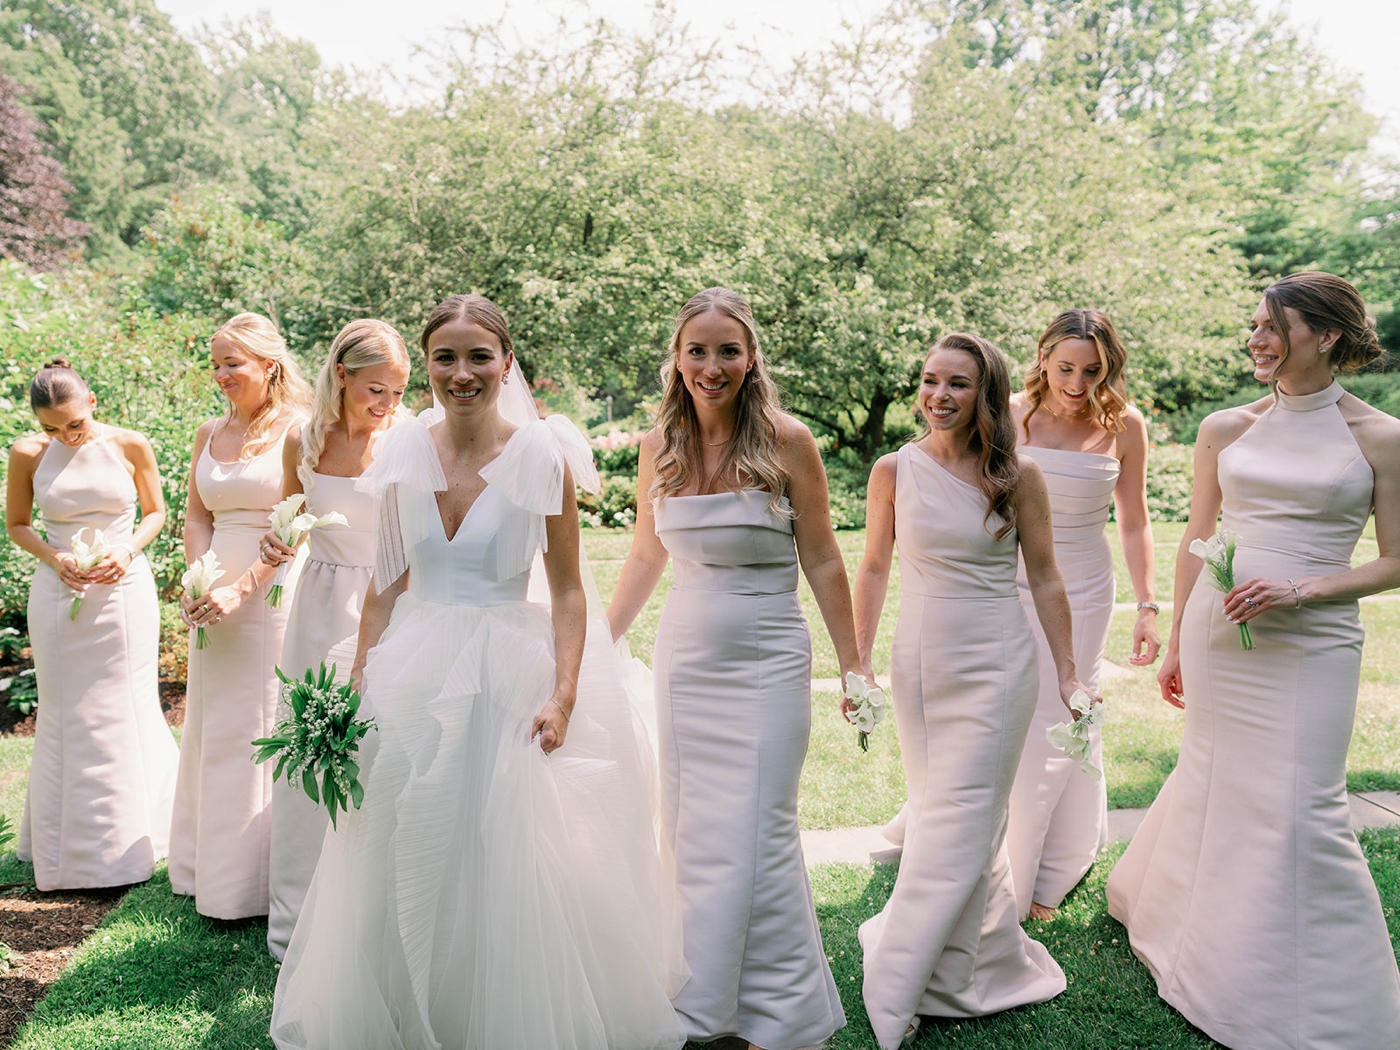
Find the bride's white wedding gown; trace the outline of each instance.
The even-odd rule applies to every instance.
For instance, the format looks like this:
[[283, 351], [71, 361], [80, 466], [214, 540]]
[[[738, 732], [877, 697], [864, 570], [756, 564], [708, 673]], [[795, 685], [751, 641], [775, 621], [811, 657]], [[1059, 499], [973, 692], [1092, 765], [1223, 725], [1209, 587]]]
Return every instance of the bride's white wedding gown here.
[[395, 579], [406, 564], [410, 580], [367, 664], [362, 684], [366, 709], [376, 719], [363, 808], [341, 816], [339, 832], [331, 830], [279, 977], [271, 1027], [277, 1047], [325, 1050], [580, 1050], [678, 1048], [685, 1040], [668, 998], [684, 983], [675, 912], [657, 854], [651, 757], [633, 707], [620, 685], [621, 665], [604, 622], [590, 622], [578, 696], [564, 746], [547, 758], [529, 737], [531, 722], [554, 688], [553, 630], [547, 607], [527, 600], [532, 564], [544, 543], [544, 519], [573, 501], [563, 490], [565, 456], [577, 475], [593, 471], [588, 447], [573, 427], [535, 421], [520, 428], [481, 474], [488, 484], [451, 540], [444, 533], [433, 492], [447, 488], [431, 435], [422, 423], [404, 424], [387, 433], [361, 487], [384, 492], [375, 580]]

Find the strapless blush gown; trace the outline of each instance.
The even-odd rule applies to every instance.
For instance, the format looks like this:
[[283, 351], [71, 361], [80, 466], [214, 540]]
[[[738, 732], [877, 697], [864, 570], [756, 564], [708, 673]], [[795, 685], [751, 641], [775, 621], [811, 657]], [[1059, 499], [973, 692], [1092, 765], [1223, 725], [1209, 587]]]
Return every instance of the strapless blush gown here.
[[[1061, 699], [1050, 649], [1035, 611], [1022, 562], [1018, 575], [1019, 591], [1039, 652], [1039, 694], [1036, 708], [1011, 794], [1007, 840], [1020, 919], [1026, 920], [1032, 901], [1055, 908], [1091, 868], [1107, 837], [1106, 781], [1092, 777], [1046, 740], [1046, 729], [1070, 717]], [[1051, 498], [1056, 562], [1062, 574], [1072, 611], [1074, 656], [1079, 679], [1096, 692], [1115, 599], [1113, 562], [1105, 530], [1120, 469], [1119, 460], [1109, 455], [1023, 446], [1019, 450], [1034, 459], [1042, 469]], [[1094, 762], [1103, 769], [1101, 733], [1097, 727], [1090, 730]]]
[[956, 478], [918, 447], [908, 444], [898, 452], [895, 509], [902, 596], [891, 661], [892, 700], [909, 791], [903, 851], [895, 886], [885, 908], [859, 928], [864, 954], [864, 1000], [879, 1045], [894, 1049], [914, 1016], [974, 1017], [1049, 999], [1065, 990], [1066, 977], [1044, 947], [1020, 928], [1005, 841], [1008, 798], [1037, 698], [1037, 650], [1016, 590], [1017, 538], [1014, 530], [996, 541], [999, 518], [984, 519], [988, 503], [981, 490]]
[[[1202, 572], [1184, 610], [1180, 652], [1187, 715], [1178, 763], [1107, 883], [1109, 911], [1128, 928], [1132, 949], [1154, 974], [1160, 995], [1216, 1041], [1238, 1050], [1392, 1050], [1400, 1045], [1400, 976], [1377, 891], [1351, 826], [1344, 767], [1354, 719], [1364, 634], [1354, 600], [1266, 611], [1251, 622], [1257, 649], [1241, 651], [1237, 628], [1224, 617], [1222, 597]], [[1344, 572], [1373, 505], [1374, 476], [1339, 409], [1343, 388], [1337, 384], [1304, 397], [1285, 395], [1218, 457], [1225, 526], [1239, 533], [1235, 579], [1306, 577]]]

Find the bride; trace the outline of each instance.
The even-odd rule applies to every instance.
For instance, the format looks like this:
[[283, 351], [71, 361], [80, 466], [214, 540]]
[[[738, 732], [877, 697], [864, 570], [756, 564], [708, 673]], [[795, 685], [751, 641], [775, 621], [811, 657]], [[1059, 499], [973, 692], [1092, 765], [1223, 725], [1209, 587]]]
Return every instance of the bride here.
[[[681, 1047], [684, 1035], [668, 1001], [684, 982], [677, 920], [657, 856], [650, 754], [621, 683], [621, 664], [596, 599], [581, 561], [573, 484], [597, 485], [590, 450], [570, 423], [537, 419], [500, 312], [484, 297], [458, 295], [435, 308], [420, 339], [438, 409], [386, 433], [359, 487], [381, 496], [378, 549], [352, 673], [379, 728], [366, 755], [365, 802], [330, 833], [279, 976], [272, 1020], [272, 1039], [282, 1050], [537, 1050], [647, 1050]], [[532, 565], [541, 553], [548, 590], [541, 605], [527, 600]]]

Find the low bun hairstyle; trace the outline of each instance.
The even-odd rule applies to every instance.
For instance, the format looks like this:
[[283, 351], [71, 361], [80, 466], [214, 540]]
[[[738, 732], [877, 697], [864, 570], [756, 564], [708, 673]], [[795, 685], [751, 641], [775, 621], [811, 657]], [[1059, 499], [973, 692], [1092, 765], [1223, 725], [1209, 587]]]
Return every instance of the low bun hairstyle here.
[[1346, 374], [1357, 373], [1386, 356], [1377, 335], [1375, 318], [1367, 313], [1363, 298], [1354, 286], [1340, 277], [1322, 271], [1308, 271], [1285, 276], [1265, 290], [1264, 299], [1275, 330], [1280, 333], [1286, 352], [1291, 351], [1288, 336], [1289, 327], [1284, 310], [1292, 308], [1313, 333], [1321, 333], [1331, 329], [1340, 330], [1341, 336], [1327, 353], [1333, 370]]
[[89, 397], [90, 390], [83, 378], [73, 369], [67, 358], [55, 357], [46, 363], [30, 384], [29, 396], [32, 409], [50, 409], [77, 399]]
[[[302, 376], [277, 327], [268, 317], [254, 313], [242, 313], [229, 320], [217, 330], [212, 338], [223, 338], [232, 342], [257, 359], [273, 363], [269, 375], [267, 400], [254, 413], [249, 421], [239, 459], [248, 460], [266, 451], [279, 439], [285, 428], [274, 433], [273, 428], [284, 410], [289, 409], [295, 418], [304, 417], [312, 404], [312, 390]], [[230, 403], [228, 418], [233, 419], [234, 409]]]

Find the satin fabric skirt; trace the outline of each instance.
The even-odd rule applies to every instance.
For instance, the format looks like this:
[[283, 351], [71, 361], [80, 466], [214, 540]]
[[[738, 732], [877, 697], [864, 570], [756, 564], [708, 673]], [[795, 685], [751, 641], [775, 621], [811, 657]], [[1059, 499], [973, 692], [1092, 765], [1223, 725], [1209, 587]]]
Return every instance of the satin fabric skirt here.
[[864, 1001], [880, 1046], [897, 1047], [914, 1016], [974, 1017], [1052, 998], [1066, 988], [1065, 976], [1043, 946], [1027, 937], [1020, 927], [1005, 841], [1009, 793], [1035, 705], [1038, 660], [1026, 618], [1017, 597], [945, 599], [904, 593], [892, 651], [892, 698], [909, 792], [903, 851], [895, 886], [885, 908], [859, 928], [864, 954]]
[[[1128, 928], [1132, 949], [1154, 974], [1161, 996], [1219, 1043], [1242, 1050], [1379, 1050], [1400, 1045], [1400, 975], [1376, 888], [1350, 823], [1344, 768], [1354, 720], [1363, 638], [1356, 602], [1334, 602], [1266, 612], [1251, 621], [1256, 650], [1241, 651], [1237, 627], [1224, 616], [1222, 596], [1201, 574], [1183, 613], [1181, 655], [1187, 719], [1178, 763], [1108, 882], [1109, 911]], [[1236, 555], [1236, 579], [1296, 577], [1343, 572], [1346, 564], [1310, 563], [1295, 556], [1240, 546]]]
[[[232, 615], [206, 629], [210, 644], [202, 650], [195, 648], [195, 632], [190, 631], [186, 714], [182, 737], [171, 837], [169, 869], [173, 892], [193, 896], [199, 914], [226, 920], [264, 915], [268, 912], [273, 762], [254, 765], [252, 740], [271, 735], [280, 691], [274, 668], [281, 656], [287, 614], [294, 597], [299, 561], [284, 586], [284, 606], [275, 610], [265, 602], [270, 582], [248, 596]], [[215, 586], [228, 585], [258, 558], [258, 545], [268, 526], [216, 524], [211, 548], [227, 574]]]
[[654, 657], [664, 835], [673, 845], [684, 919], [684, 952], [693, 977], [673, 1002], [690, 1038], [704, 1040], [732, 1034], [770, 1050], [783, 1050], [820, 1044], [846, 1022], [823, 949], [800, 844], [796, 794], [811, 727], [810, 638], [795, 592], [755, 596], [673, 586], [659, 626]]
[[601, 624], [593, 624], [565, 747], [547, 757], [530, 738], [531, 720], [547, 703], [554, 686], [553, 635], [548, 612], [525, 601], [485, 608], [429, 603], [405, 593], [366, 666], [363, 711], [379, 725], [366, 739], [363, 806], [339, 817], [340, 832], [329, 834], [279, 975], [271, 1028], [277, 1047], [322, 1050], [675, 1050], [685, 1041], [669, 1002], [667, 953], [673, 935], [663, 924], [662, 883], [650, 832], [649, 799], [635, 763], [616, 758], [634, 745], [633, 726]]
[[19, 857], [34, 862], [36, 886], [42, 891], [118, 886], [147, 880], [166, 853], [179, 752], [160, 709], [158, 686], [159, 607], [153, 578], [145, 556], [136, 557], [118, 584], [88, 586], [75, 620], [67, 618], [73, 595], [50, 567], [39, 565], [31, 582], [27, 610], [39, 694], [34, 745], [25, 809], [16, 846]]
[[[1022, 572], [1020, 595], [1037, 646], [1039, 658], [1039, 687], [1037, 703], [1010, 797], [1007, 839], [1020, 919], [1026, 920], [1032, 902], [1056, 908], [1090, 869], [1107, 839], [1106, 780], [1094, 778], [1047, 741], [1046, 729], [1071, 717], [1061, 698], [1053, 659]], [[1099, 689], [1100, 671], [1114, 606], [1115, 588], [1112, 559], [1106, 538], [1099, 532], [1087, 544], [1056, 544], [1055, 555], [1071, 606], [1075, 665], [1080, 679], [1091, 691]], [[1093, 760], [1103, 770], [1102, 737], [1098, 726], [1090, 729]]]
[[[353, 660], [362, 604], [372, 573], [371, 567], [338, 565], [308, 558], [300, 577], [290, 609], [281, 658], [278, 665], [289, 678], [302, 678], [308, 668], [315, 671], [324, 662], [337, 664], [337, 677], [348, 676]], [[272, 790], [270, 858], [270, 887], [267, 941], [270, 953], [279, 960], [283, 958], [318, 860], [329, 820], [325, 807], [313, 803], [298, 784], [290, 785], [283, 779], [274, 782]]]

